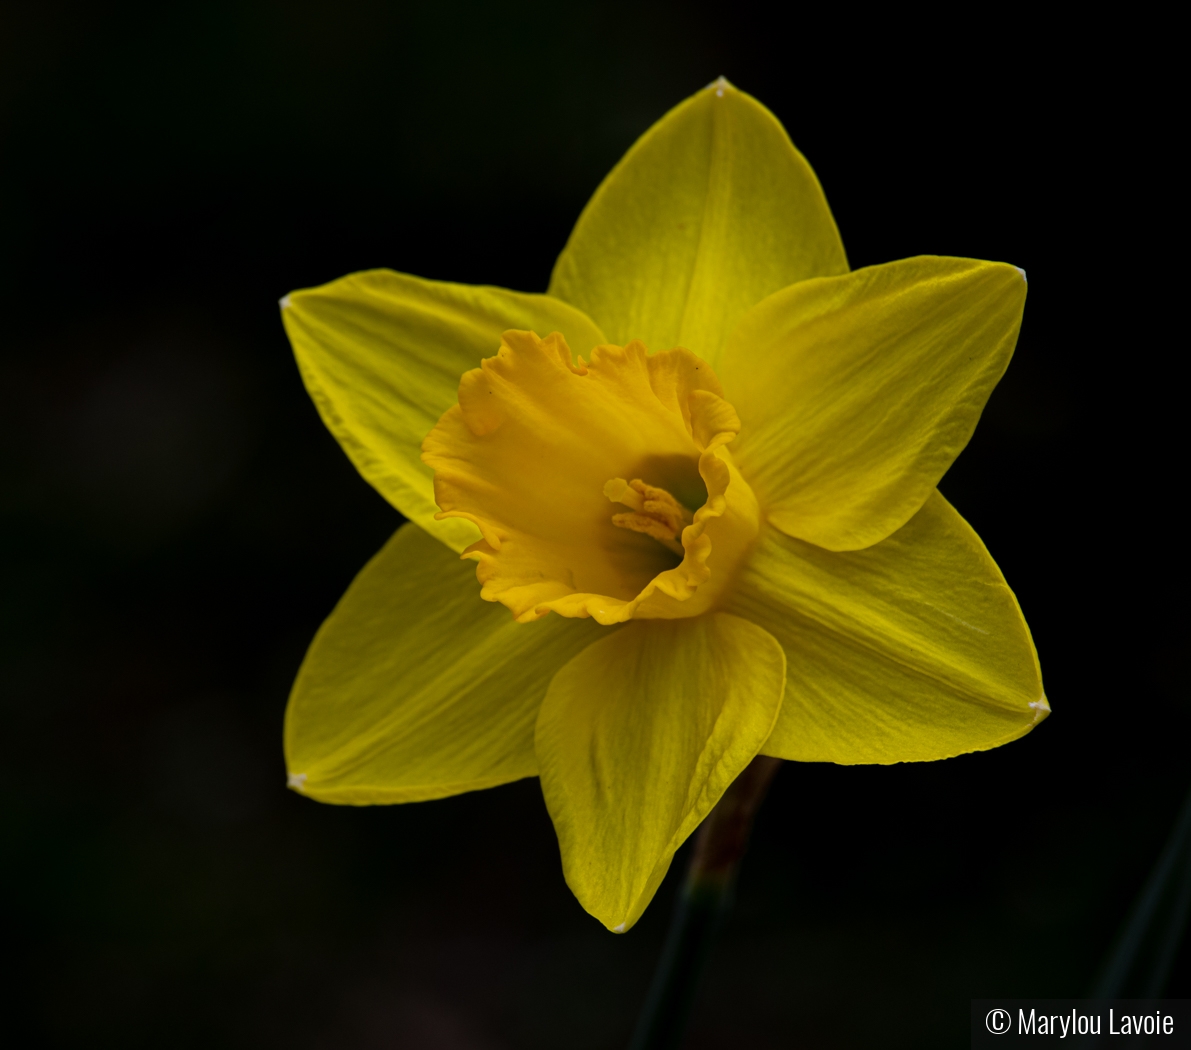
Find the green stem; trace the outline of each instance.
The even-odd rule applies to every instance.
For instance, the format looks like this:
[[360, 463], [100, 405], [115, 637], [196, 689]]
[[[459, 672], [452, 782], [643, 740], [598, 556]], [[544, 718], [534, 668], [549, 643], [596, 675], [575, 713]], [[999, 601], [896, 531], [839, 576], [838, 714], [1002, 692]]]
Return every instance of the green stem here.
[[1094, 998], [1159, 998], [1163, 993], [1191, 912], [1191, 796], [1189, 792], [1167, 842], [1132, 909], [1126, 924], [1093, 992]]
[[734, 883], [741, 859], [747, 847], [753, 821], [781, 760], [759, 755], [737, 778], [701, 825], [665, 945], [648, 995], [628, 1050], [677, 1050], [681, 1043], [699, 980], [715, 938], [731, 906]]

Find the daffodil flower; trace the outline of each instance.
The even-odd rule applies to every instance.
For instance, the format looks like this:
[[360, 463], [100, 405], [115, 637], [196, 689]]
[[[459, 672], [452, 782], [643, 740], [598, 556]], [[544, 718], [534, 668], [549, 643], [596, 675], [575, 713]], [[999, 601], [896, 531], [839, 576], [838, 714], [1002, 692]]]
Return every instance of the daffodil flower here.
[[817, 178], [775, 118], [754, 99], [721, 80], [676, 107], [638, 141], [593, 195], [559, 258], [546, 295], [431, 281], [384, 270], [359, 273], [284, 298], [282, 315], [307, 387], [325, 422], [359, 470], [409, 521], [363, 569], [312, 642], [289, 701], [284, 738], [291, 787], [321, 801], [361, 805], [434, 799], [537, 775], [558, 836], [566, 880], [585, 909], [615, 932], [631, 928], [648, 905], [677, 850], [755, 755], [840, 764], [927, 761], [995, 747], [1027, 733], [1048, 711], [1031, 636], [1013, 594], [980, 539], [935, 487], [966, 442], [1015, 345], [1026, 292], [1025, 274], [1009, 264], [924, 256], [852, 271]]

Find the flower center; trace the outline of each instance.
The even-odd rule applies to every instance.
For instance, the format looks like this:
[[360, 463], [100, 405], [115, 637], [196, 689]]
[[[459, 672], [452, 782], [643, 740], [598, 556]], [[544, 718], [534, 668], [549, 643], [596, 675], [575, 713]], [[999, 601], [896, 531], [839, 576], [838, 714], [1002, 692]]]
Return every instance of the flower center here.
[[633, 513], [618, 513], [611, 516], [613, 524], [651, 537], [681, 557], [685, 555], [685, 550], [677, 538], [685, 527], [693, 523], [693, 514], [664, 489], [649, 485], [638, 479], [628, 482], [616, 477], [604, 484], [604, 495], [613, 502], [630, 507]]
[[[684, 618], [708, 610], [722, 593], [758, 531], [757, 503], [726, 450], [741, 425], [709, 365], [680, 348], [650, 355], [640, 342], [594, 348], [589, 362], [574, 359], [558, 332], [542, 339], [530, 332], [505, 332], [498, 354], [461, 378], [458, 403], [445, 414], [423, 443], [423, 460], [435, 470], [435, 496], [443, 517], [463, 517], [477, 525], [482, 538], [463, 553], [476, 561], [482, 598], [503, 603], [524, 623], [552, 612], [613, 624], [633, 618]], [[609, 513], [609, 500], [626, 509]]]

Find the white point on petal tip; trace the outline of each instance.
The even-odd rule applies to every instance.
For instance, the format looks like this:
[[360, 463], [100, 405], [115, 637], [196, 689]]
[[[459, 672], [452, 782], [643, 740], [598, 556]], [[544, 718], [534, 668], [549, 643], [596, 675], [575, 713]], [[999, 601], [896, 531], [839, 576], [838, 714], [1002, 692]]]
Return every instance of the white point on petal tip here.
[[622, 923], [615, 927], [614, 926], [613, 932], [619, 933], [623, 933], [626, 928], [626, 923], [622, 921]]
[[1045, 715], [1051, 713], [1051, 708], [1044, 694], [1039, 700], [1029, 703], [1029, 707], [1035, 710], [1034, 724], [1040, 721]]
[[291, 305], [291, 299], [289, 295], [284, 295], [279, 301], [280, 308], [284, 310]]
[[716, 97], [723, 97], [726, 88], [731, 87], [730, 82], [722, 75], [707, 86], [710, 88], [716, 88]]
[[1023, 281], [1028, 282], [1026, 271], [1020, 267], [1013, 267], [1021, 274]]
[[301, 791], [308, 776], [304, 773], [295, 774], [290, 772], [287, 776], [287, 787]]

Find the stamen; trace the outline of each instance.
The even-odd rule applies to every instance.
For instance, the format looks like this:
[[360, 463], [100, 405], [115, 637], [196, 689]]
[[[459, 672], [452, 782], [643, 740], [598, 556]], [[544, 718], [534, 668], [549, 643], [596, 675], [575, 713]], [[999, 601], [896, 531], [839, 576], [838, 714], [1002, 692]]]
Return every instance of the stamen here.
[[611, 501], [631, 508], [632, 513], [613, 514], [612, 521], [617, 526], [648, 535], [678, 555], [683, 556], [685, 552], [679, 538], [684, 528], [692, 524], [694, 516], [666, 490], [646, 484], [640, 478], [629, 482], [616, 477], [605, 484], [604, 495]]

